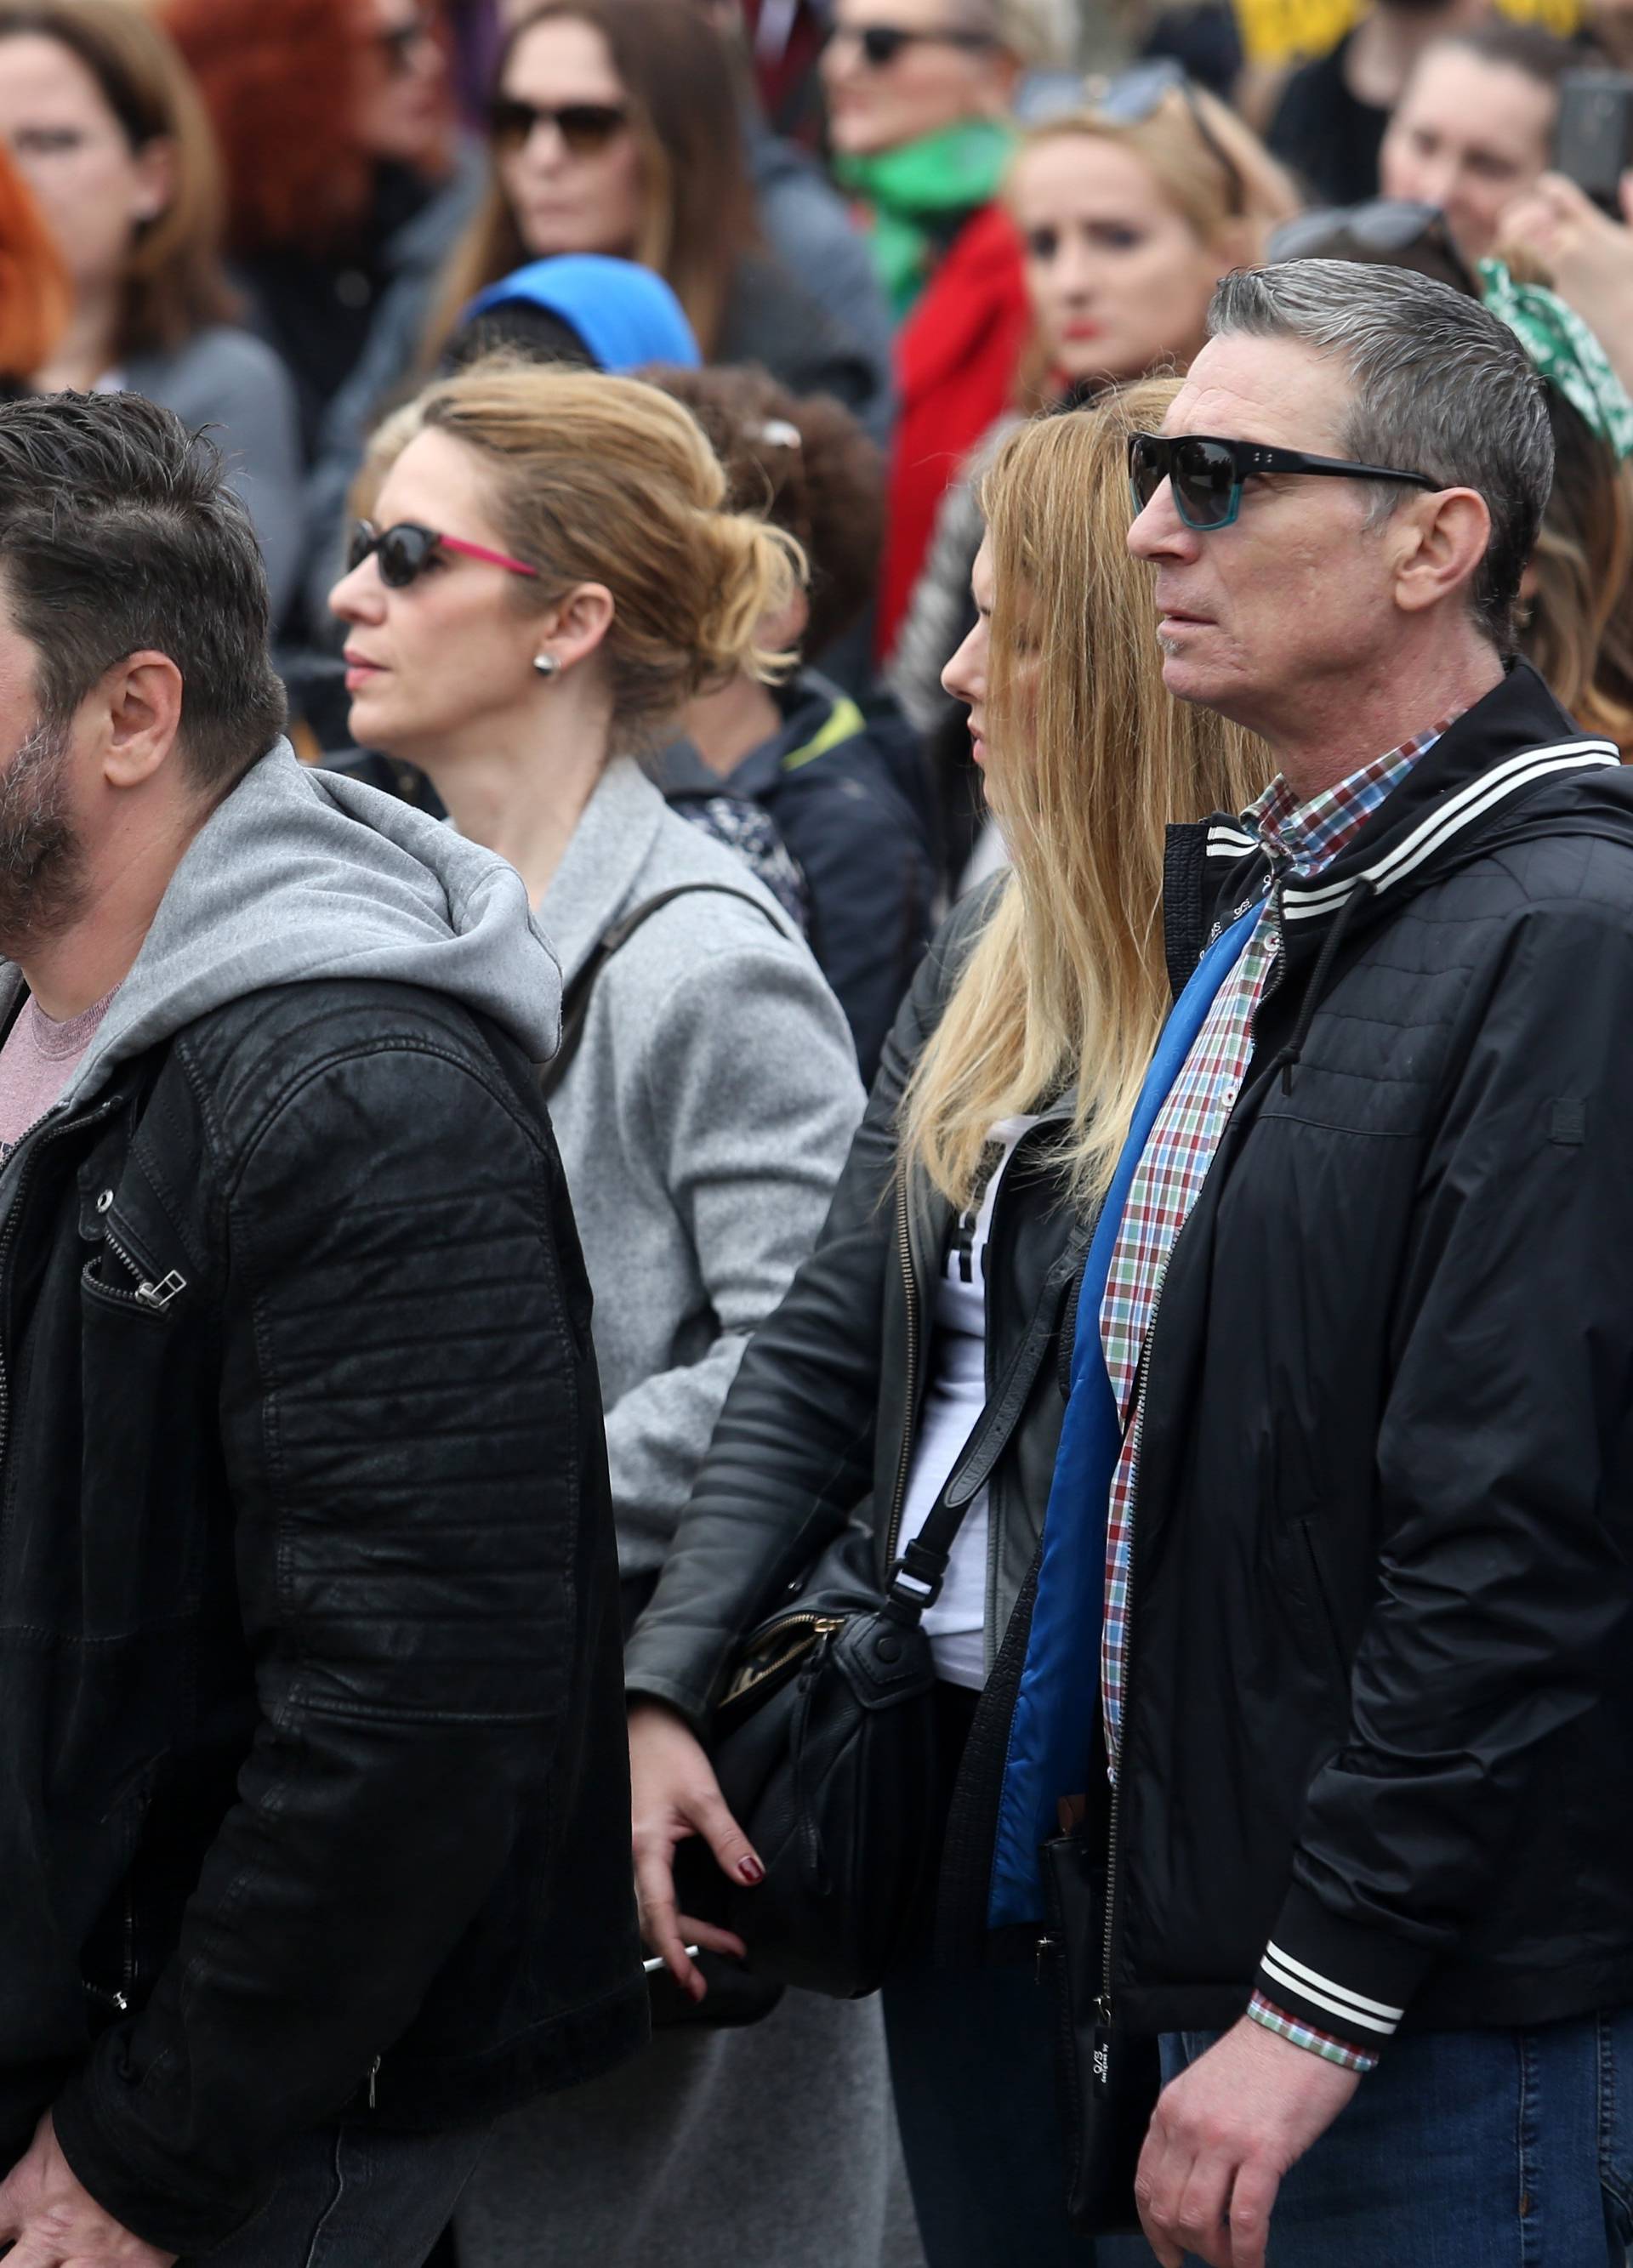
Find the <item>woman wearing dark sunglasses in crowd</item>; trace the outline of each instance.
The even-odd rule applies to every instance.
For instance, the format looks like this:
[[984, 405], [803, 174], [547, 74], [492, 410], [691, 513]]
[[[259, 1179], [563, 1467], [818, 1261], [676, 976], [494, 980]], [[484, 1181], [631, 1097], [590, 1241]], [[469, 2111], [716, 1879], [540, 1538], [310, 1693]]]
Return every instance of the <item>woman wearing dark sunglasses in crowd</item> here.
[[856, 195], [867, 220], [878, 271], [899, 326], [896, 350], [898, 418], [876, 630], [879, 654], [888, 655], [921, 564], [945, 484], [1009, 401], [1028, 320], [1018, 246], [997, 195], [1014, 144], [1009, 112], [1023, 69], [1053, 59], [1063, 36], [1052, 0], [836, 0], [822, 65], [835, 178]]
[[[986, 793], [1013, 850], [1013, 871], [954, 911], [900, 1014], [821, 1239], [778, 1313], [751, 1340], [650, 1606], [628, 1642], [636, 1864], [647, 1938], [693, 1987], [694, 1919], [676, 1918], [671, 1882], [675, 1845], [700, 1833], [728, 1872], [758, 1861], [726, 1808], [702, 1744], [736, 1645], [859, 1506], [887, 1562], [917, 1534], [981, 1411], [989, 1379], [1003, 1378], [1036, 1314], [1050, 1333], [1048, 1352], [958, 1535], [944, 1586], [925, 1618], [938, 1674], [938, 1789], [949, 1824], [935, 1893], [943, 1967], [931, 1964], [927, 1910], [919, 1954], [887, 1981], [883, 1995], [902, 2136], [930, 2268], [1087, 2268], [1097, 2250], [1068, 2234], [1051, 2069], [1051, 2007], [1031, 1967], [991, 1965], [987, 1904], [996, 1783], [959, 1772], [964, 1752], [1002, 1759], [1016, 1699], [1017, 1647], [1060, 1431], [1068, 1255], [1095, 1216], [1170, 1002], [1158, 914], [1168, 822], [1245, 806], [1269, 776], [1266, 753], [1208, 711], [1173, 704], [1162, 688], [1152, 588], [1128, 558], [1127, 422], [1159, 424], [1173, 388], [1156, 386], [1122, 403], [1034, 423], [1007, 440], [982, 486], [989, 527], [974, 573], [979, 622], [946, 674], [964, 706]], [[1097, 2247], [1101, 2268], [1150, 2258], [1142, 2242], [1117, 2238]]]
[[474, 203], [481, 176], [477, 152], [459, 144], [448, 73], [432, 0], [166, 0], [164, 18], [200, 85], [224, 153], [227, 179], [227, 250], [262, 333], [277, 347], [298, 380], [307, 456], [314, 456], [328, 408], [361, 364], [385, 355], [388, 385], [419, 338], [432, 284]]
[[[978, 451], [972, 470], [1027, 409], [1086, 401], [1104, 388], [1158, 370], [1184, 369], [1202, 342], [1208, 303], [1222, 274], [1261, 257], [1269, 231], [1297, 209], [1291, 181], [1232, 111], [1189, 83], [1171, 63], [1141, 65], [1106, 85], [1095, 106], [1063, 111], [1033, 128], [1019, 144], [1003, 192], [1023, 242], [1031, 328], [1009, 414]], [[932, 748], [950, 840], [968, 851], [979, 811], [959, 714], [941, 684], [942, 666], [969, 624], [969, 571], [982, 534], [974, 478], [963, 478], [950, 490], [890, 668], [890, 684]]]
[[547, 0], [518, 21], [502, 51], [491, 113], [492, 175], [484, 202], [448, 264], [425, 347], [432, 362], [469, 299], [530, 259], [566, 252], [595, 252], [635, 260], [663, 275], [677, 295], [707, 362], [761, 364], [796, 394], [831, 393], [881, 437], [889, 423], [884, 375], [860, 342], [822, 308], [760, 244], [731, 63], [720, 34], [690, 0]]
[[[670, 810], [636, 757], [669, 737], [691, 696], [742, 668], [775, 677], [760, 627], [788, 607], [800, 571], [797, 547], [762, 521], [724, 511], [725, 476], [693, 419], [654, 387], [599, 373], [497, 364], [438, 383], [381, 430], [364, 480], [373, 522], [353, 542], [354, 570], [336, 587], [358, 742], [421, 768], [461, 828], [517, 865], [561, 960], [566, 990], [564, 1050], [545, 1079], [589, 1273], [626, 1613], [649, 1591], [750, 1330], [772, 1311], [815, 1238], [862, 1101], [846, 1021], [791, 923], [732, 854]], [[760, 2025], [669, 2029], [610, 2083], [570, 2090], [499, 2130], [458, 2220], [461, 2268], [579, 2259], [610, 2268], [773, 2258], [794, 2268], [877, 2268], [894, 2143], [879, 2010], [789, 1994]]]

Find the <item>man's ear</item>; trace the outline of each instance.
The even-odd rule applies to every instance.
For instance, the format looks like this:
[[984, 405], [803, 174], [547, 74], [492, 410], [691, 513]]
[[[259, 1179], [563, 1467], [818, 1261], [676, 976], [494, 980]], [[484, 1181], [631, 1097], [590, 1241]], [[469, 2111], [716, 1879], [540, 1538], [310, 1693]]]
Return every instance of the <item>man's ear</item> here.
[[1394, 598], [1403, 612], [1426, 612], [1467, 588], [1477, 574], [1490, 542], [1490, 512], [1483, 497], [1472, 489], [1455, 488], [1415, 497], [1394, 514], [1385, 532], [1394, 552]]
[[172, 658], [153, 651], [140, 651], [124, 658], [106, 674], [94, 700], [104, 731], [103, 776], [109, 786], [123, 789], [139, 786], [153, 777], [174, 754], [181, 729], [184, 679]]

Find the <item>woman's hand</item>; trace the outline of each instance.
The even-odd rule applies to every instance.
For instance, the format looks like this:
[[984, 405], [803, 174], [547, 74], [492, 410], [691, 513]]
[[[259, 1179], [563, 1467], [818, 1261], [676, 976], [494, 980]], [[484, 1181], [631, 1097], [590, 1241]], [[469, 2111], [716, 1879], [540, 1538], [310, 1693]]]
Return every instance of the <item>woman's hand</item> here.
[[706, 1982], [686, 1954], [687, 1942], [743, 1959], [747, 1948], [735, 1933], [678, 1913], [674, 1876], [674, 1851], [679, 1843], [694, 1833], [704, 1836], [723, 1873], [749, 1887], [764, 1881], [765, 1868], [727, 1806], [706, 1753], [683, 1718], [661, 1704], [639, 1700], [632, 1706], [628, 1719], [636, 1882], [643, 1937], [683, 1988], [699, 2002], [706, 1994]]
[[[1549, 173], [1505, 210], [1498, 231], [1499, 249], [1509, 247], [1528, 250], [1547, 266], [1559, 295], [1592, 328], [1623, 383], [1633, 388], [1633, 225], [1620, 225], [1590, 200], [1578, 185], [1561, 173]], [[1621, 200], [1627, 220], [1633, 225], [1633, 175], [1623, 178]]]

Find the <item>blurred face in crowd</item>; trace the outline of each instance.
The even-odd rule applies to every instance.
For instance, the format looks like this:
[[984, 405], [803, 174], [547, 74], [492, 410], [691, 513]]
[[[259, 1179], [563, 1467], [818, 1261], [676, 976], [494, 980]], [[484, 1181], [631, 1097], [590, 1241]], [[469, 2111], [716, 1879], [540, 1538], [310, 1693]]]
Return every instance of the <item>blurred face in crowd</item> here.
[[[532, 666], [540, 645], [540, 618], [517, 593], [535, 587], [500, 565], [440, 549], [407, 588], [388, 588], [373, 556], [341, 580], [330, 593], [331, 610], [348, 627], [344, 654], [352, 735], [359, 744], [430, 765], [445, 745], [511, 716], [536, 696], [542, 681]], [[382, 530], [406, 521], [506, 555], [511, 549], [492, 512], [482, 464], [463, 443], [432, 430], [418, 435], [403, 452], [382, 484], [372, 519]]]
[[1548, 164], [1558, 101], [1553, 89], [1511, 65], [1493, 63], [1452, 43], [1430, 48], [1415, 70], [1385, 134], [1380, 160], [1380, 182], [1385, 197], [1425, 202], [1442, 210], [1462, 254], [1470, 260], [1486, 256], [1495, 244], [1500, 215], [1511, 199], [1533, 185]]
[[972, 593], [977, 610], [976, 622], [942, 673], [942, 682], [949, 696], [968, 707], [972, 759], [985, 774], [987, 753], [986, 737], [991, 649], [991, 620], [994, 593], [990, 539], [983, 539], [972, 570]]
[[156, 140], [136, 152], [93, 75], [70, 49], [46, 35], [23, 33], [0, 40], [0, 129], [30, 187], [79, 290], [107, 289], [122, 277], [138, 226], [162, 215], [171, 194], [173, 163], [169, 143]]
[[446, 66], [426, 0], [368, 0], [373, 35], [355, 121], [360, 146], [377, 159], [413, 166], [434, 161], [440, 151], [446, 122]]
[[[1016, 62], [994, 44], [971, 40], [982, 28], [979, 14], [960, 11], [955, 0], [834, 0], [831, 36], [821, 63], [832, 147], [846, 156], [865, 156], [900, 147], [968, 120], [1003, 115], [1009, 107], [1017, 74]], [[871, 59], [862, 36], [871, 26], [879, 35], [896, 31], [915, 35], [896, 44], [884, 60]]]
[[632, 256], [641, 240], [645, 202], [641, 153], [628, 116], [630, 101], [602, 36], [595, 28], [578, 18], [543, 22], [521, 36], [506, 63], [500, 92], [513, 127], [498, 137], [495, 154], [523, 243], [534, 258], [573, 252]]
[[[1277, 475], [1248, 482], [1234, 526], [1201, 534], [1182, 524], [1165, 481], [1133, 525], [1128, 548], [1154, 568], [1165, 685], [1175, 696], [1202, 704], [1275, 740], [1297, 727], [1314, 696], [1384, 662], [1399, 644], [1400, 621], [1394, 598], [1397, 517], [1369, 528], [1371, 492], [1363, 482]], [[1232, 335], [1211, 340], [1200, 351], [1164, 421], [1164, 432], [1251, 440], [1334, 458], [1349, 456], [1342, 434], [1349, 387], [1330, 361], [1298, 341]]]
[[1029, 747], [1033, 734], [1038, 674], [1043, 658], [1037, 635], [1029, 624], [1028, 593], [1018, 592], [1008, 635], [1016, 642], [1009, 657], [1009, 693], [1001, 747], [994, 748], [987, 739], [994, 724], [993, 616], [997, 595], [991, 535], [984, 538], [972, 568], [971, 588], [976, 608], [976, 624], [942, 673], [942, 686], [950, 696], [968, 707], [972, 759], [981, 771], [986, 801], [996, 816], [1002, 820], [1006, 747]]
[[1222, 264], [1179, 212], [1166, 202], [1146, 161], [1112, 139], [1084, 133], [1061, 134], [1026, 149], [1010, 177], [1009, 203], [1023, 239], [1028, 288], [1037, 328], [1053, 367], [1068, 379], [1127, 379], [1144, 373], [1169, 357], [1184, 366], [1202, 343], [1207, 310]]

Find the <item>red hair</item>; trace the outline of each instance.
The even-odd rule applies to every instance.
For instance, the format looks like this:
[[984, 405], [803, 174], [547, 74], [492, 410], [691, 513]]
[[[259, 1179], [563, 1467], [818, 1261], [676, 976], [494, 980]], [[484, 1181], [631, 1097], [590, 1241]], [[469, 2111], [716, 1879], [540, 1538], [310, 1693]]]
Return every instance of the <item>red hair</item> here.
[[373, 26], [367, 0], [166, 0], [161, 18], [194, 74], [213, 122], [228, 173], [227, 244], [231, 254], [245, 256], [290, 245], [325, 251], [343, 242], [365, 217], [372, 195], [373, 163], [355, 141], [352, 122]]
[[71, 306], [71, 287], [66, 269], [26, 185], [4, 144], [0, 143], [0, 374], [6, 378], [30, 378], [46, 361], [66, 325]]

